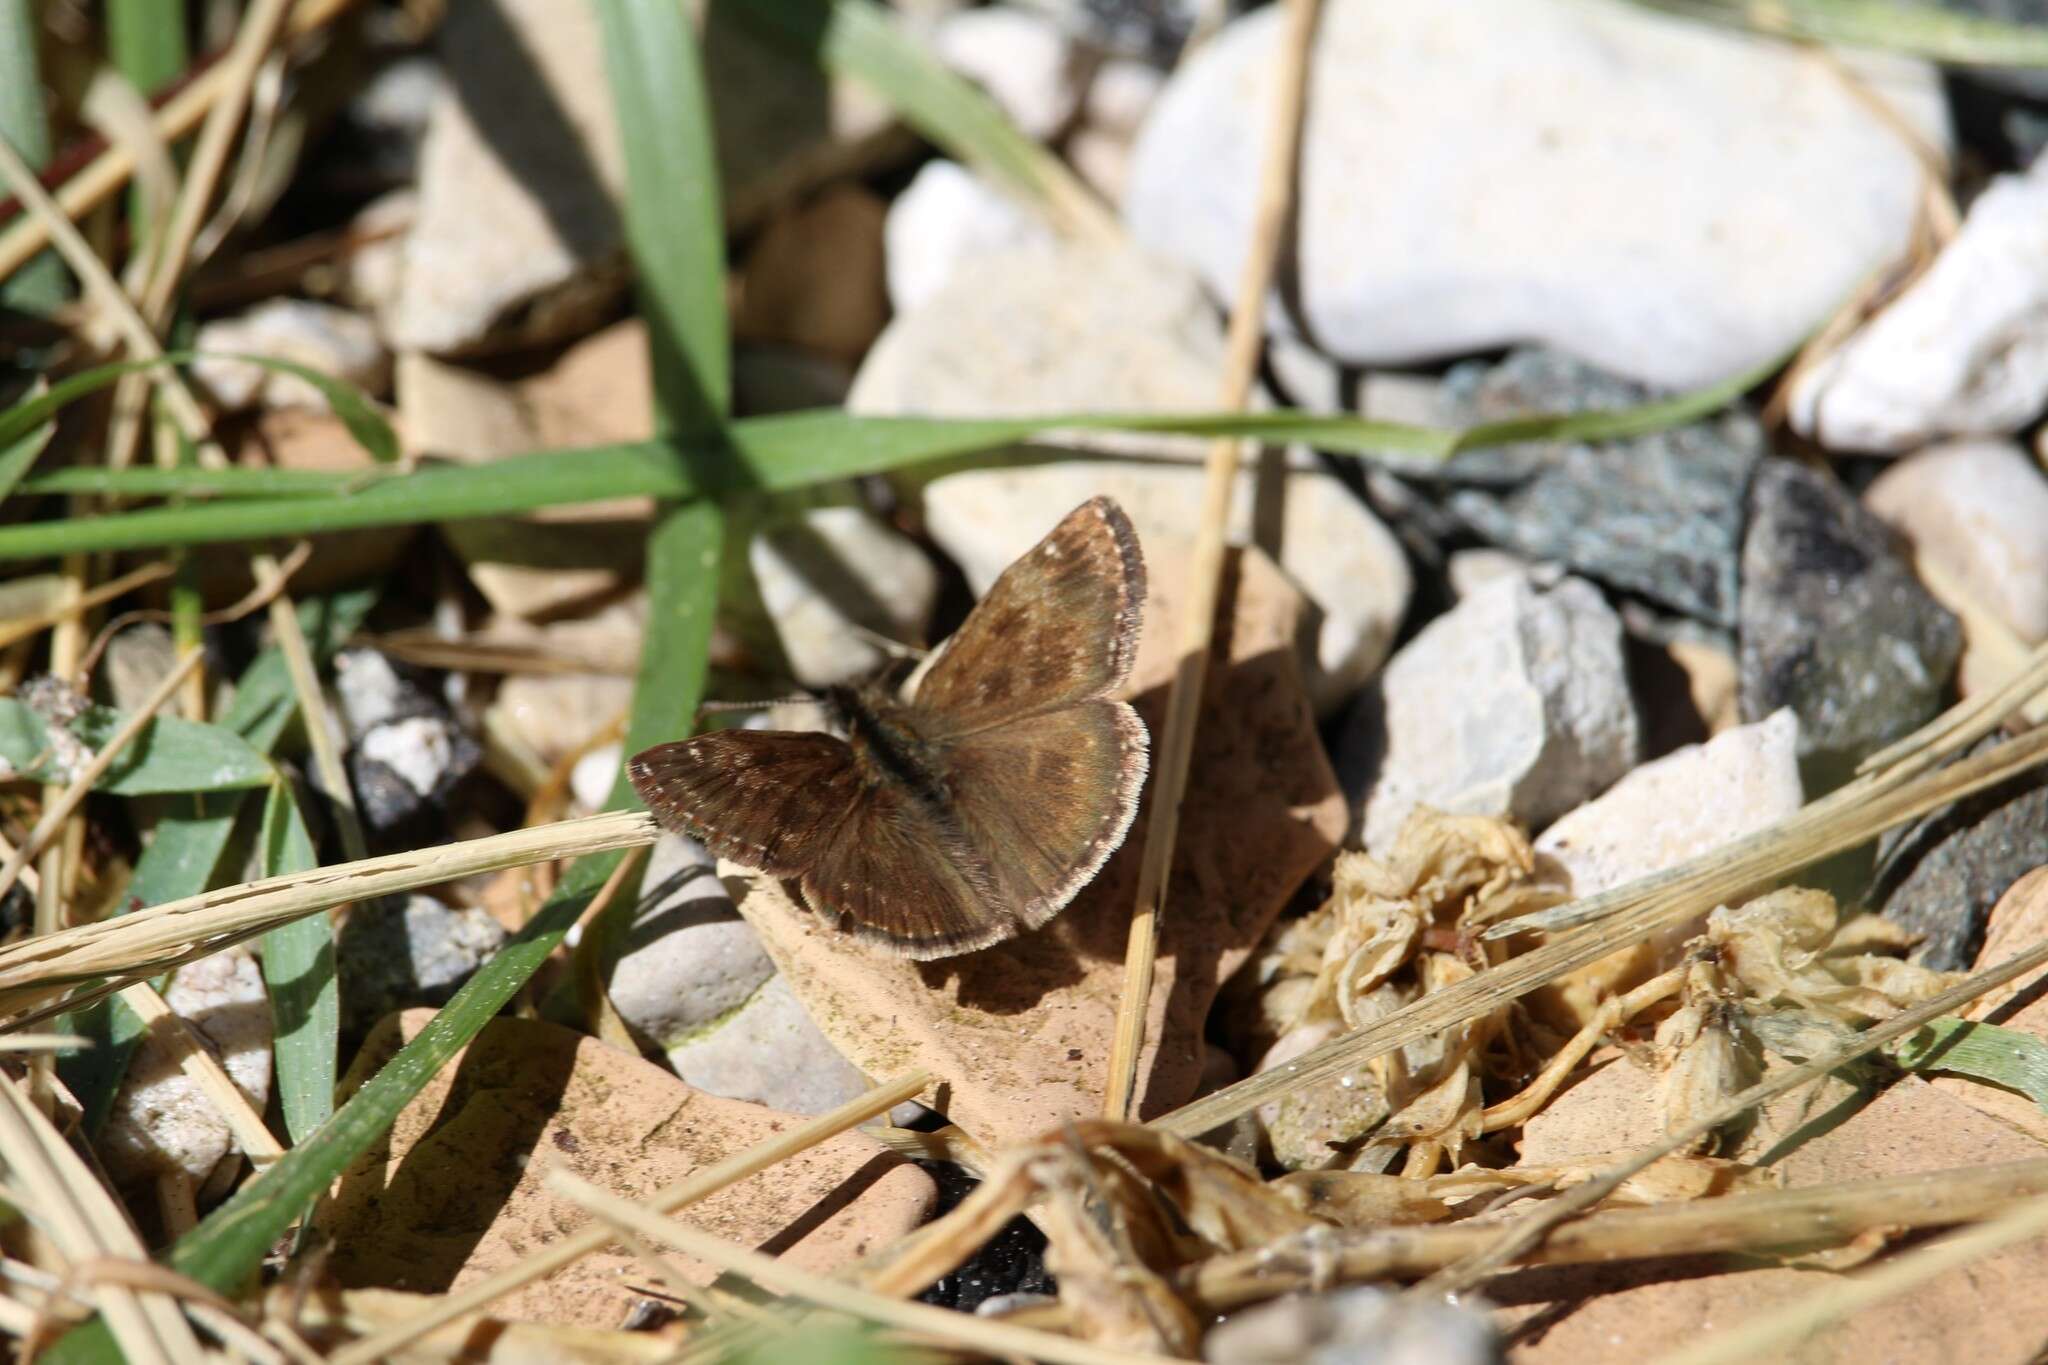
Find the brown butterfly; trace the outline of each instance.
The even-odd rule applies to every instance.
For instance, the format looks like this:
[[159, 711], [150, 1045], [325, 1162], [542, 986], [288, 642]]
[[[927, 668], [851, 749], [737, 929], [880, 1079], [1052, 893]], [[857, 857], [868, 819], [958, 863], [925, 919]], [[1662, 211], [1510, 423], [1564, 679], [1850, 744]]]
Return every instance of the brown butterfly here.
[[1144, 564], [1129, 519], [1115, 501], [1097, 497], [1073, 511], [1034, 549], [1010, 565], [922, 674], [909, 701], [881, 682], [828, 689], [820, 700], [839, 734], [730, 730], [648, 748], [627, 765], [631, 783], [664, 826], [696, 838], [716, 854], [799, 883], [806, 904], [860, 939], [913, 959], [939, 958], [983, 948], [1048, 922], [1093, 878], [1130, 828], [1148, 766], [1148, 733], [1132, 706], [1109, 698], [1131, 672], [1146, 589]]

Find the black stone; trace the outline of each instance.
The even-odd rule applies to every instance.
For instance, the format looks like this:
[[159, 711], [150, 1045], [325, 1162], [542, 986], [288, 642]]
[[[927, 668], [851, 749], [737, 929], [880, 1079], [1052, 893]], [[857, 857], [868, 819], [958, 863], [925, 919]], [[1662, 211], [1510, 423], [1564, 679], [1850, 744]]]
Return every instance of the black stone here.
[[[1622, 440], [1525, 442], [1460, 455], [1442, 473], [1441, 504], [1470, 534], [1529, 558], [1561, 562], [1573, 571], [1725, 629], [1737, 620], [1737, 562], [1743, 523], [1743, 492], [1766, 446], [1760, 425], [1749, 411], [1734, 407], [1702, 421]], [[1516, 350], [1499, 364], [1470, 363], [1449, 371], [1439, 399], [1445, 422], [1460, 426], [1537, 414], [1610, 410], [1638, 406], [1662, 395], [1551, 350]]]
[[1760, 465], [1748, 496], [1749, 524], [1743, 545], [1738, 642], [1740, 713], [1745, 722], [1760, 720], [1782, 706], [1792, 708], [1800, 722], [1799, 749], [1809, 797], [1841, 785], [1862, 759], [1918, 728], [1942, 708], [1962, 644], [1957, 620], [1922, 588], [1894, 532], [1857, 503], [1833, 478], [1792, 461], [1772, 459]]
[[[2036, 769], [1928, 815], [1887, 835], [1881, 843], [1877, 876], [1870, 899], [1888, 919], [1924, 937], [1916, 956], [1927, 966], [1943, 970], [1968, 970], [1982, 947], [1990, 911], [1998, 899], [2021, 876], [2048, 861], [2048, 770]], [[1981, 752], [2001, 742], [1996, 734], [1981, 741], [1972, 752]]]
[[[1057, 1283], [1044, 1267], [1045, 1237], [1029, 1220], [1019, 1217], [1012, 1219], [978, 1251], [953, 1272], [941, 1277], [918, 1296], [922, 1302], [970, 1313], [986, 1299], [1013, 1293], [1057, 1294]], [[918, 1165], [934, 1178], [939, 1190], [938, 1217], [956, 1207], [980, 1182], [952, 1162], [918, 1161]]]

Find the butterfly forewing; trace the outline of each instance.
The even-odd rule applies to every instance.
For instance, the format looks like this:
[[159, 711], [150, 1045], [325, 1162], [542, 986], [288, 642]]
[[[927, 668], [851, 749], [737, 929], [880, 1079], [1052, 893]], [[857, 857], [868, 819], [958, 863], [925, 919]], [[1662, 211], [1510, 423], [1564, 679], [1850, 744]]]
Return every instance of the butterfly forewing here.
[[631, 783], [661, 824], [693, 836], [712, 852], [778, 876], [797, 876], [833, 845], [848, 806], [860, 798], [864, 785], [849, 745], [829, 733], [734, 730], [655, 746], [635, 756], [627, 767]]
[[915, 699], [928, 732], [936, 738], [970, 733], [1057, 708], [1105, 696], [1127, 678], [1136, 649], [1138, 620], [1145, 593], [1145, 572], [1136, 537], [1126, 514], [1111, 500], [1097, 497], [1068, 514], [1040, 544], [1008, 567], [946, 645], [917, 687]]

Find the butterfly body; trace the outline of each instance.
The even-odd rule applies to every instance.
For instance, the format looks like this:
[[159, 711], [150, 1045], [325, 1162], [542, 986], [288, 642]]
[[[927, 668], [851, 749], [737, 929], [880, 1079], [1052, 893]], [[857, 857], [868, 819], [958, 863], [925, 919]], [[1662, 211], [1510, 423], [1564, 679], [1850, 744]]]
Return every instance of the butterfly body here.
[[1142, 558], [1127, 518], [1112, 501], [1096, 499], [1079, 507], [1002, 575], [904, 698], [882, 683], [830, 688], [820, 700], [835, 733], [730, 730], [654, 747], [628, 764], [633, 784], [662, 822], [691, 835], [722, 856], [798, 882], [806, 903], [853, 936], [907, 956], [929, 958], [971, 951], [1043, 924], [1064, 907], [1120, 844], [1134, 816], [1147, 765], [1147, 735], [1134, 710], [1109, 696], [1129, 675], [1145, 588]]

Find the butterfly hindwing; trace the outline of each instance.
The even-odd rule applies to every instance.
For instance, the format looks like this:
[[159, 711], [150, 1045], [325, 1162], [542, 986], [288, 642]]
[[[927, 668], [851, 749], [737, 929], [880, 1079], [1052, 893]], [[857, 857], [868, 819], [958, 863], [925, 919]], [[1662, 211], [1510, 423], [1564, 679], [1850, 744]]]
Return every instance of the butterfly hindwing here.
[[998, 902], [1031, 929], [1051, 919], [1088, 883], [1123, 840], [1134, 818], [1148, 763], [1146, 728], [1132, 707], [1120, 702], [1102, 700], [1081, 703], [953, 740], [944, 751], [948, 784], [954, 795], [952, 811], [969, 845], [984, 852]]
[[1135, 652], [1146, 585], [1142, 556], [1130, 520], [1114, 501], [1098, 497], [1075, 509], [1035, 547], [1009, 566], [948, 642], [916, 688], [915, 700], [933, 737], [968, 734], [1061, 707], [1106, 696], [1127, 679]]

